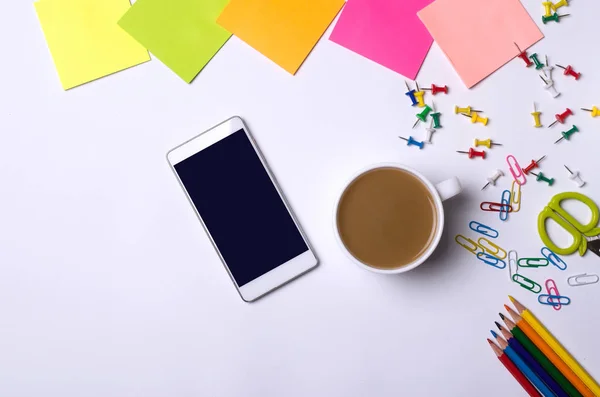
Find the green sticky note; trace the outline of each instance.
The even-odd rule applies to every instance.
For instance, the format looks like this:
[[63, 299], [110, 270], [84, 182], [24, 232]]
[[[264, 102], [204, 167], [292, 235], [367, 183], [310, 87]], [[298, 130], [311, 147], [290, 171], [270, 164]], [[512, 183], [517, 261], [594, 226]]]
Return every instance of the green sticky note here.
[[189, 84], [231, 36], [229, 32], [216, 23], [217, 18], [229, 0], [138, 0], [120, 20], [118, 24], [135, 39], [144, 46], [168, 67]]

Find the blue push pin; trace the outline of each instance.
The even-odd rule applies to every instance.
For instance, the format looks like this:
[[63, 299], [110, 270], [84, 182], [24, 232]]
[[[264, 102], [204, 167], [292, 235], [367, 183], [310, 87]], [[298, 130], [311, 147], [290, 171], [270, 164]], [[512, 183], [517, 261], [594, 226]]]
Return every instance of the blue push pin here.
[[417, 92], [413, 89], [412, 91], [409, 87], [408, 83], [405, 81], [406, 86], [408, 91], [404, 94], [407, 96], [411, 99], [412, 103], [412, 106], [414, 106], [418, 105], [418, 103], [415, 96], [415, 92]]
[[419, 149], [423, 149], [425, 143], [417, 141], [411, 136], [410, 135], [408, 139], [403, 137], [399, 136], [399, 138], [404, 140], [407, 141], [407, 145], [409, 146], [413, 145], [419, 147]]

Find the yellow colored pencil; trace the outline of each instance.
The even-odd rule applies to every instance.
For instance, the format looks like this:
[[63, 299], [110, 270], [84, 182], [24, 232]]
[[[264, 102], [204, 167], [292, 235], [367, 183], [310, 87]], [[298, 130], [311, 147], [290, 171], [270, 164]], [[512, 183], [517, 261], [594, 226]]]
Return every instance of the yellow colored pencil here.
[[522, 317], [537, 333], [557, 354], [572, 371], [576, 374], [595, 396], [600, 396], [600, 386], [571, 355], [553, 336], [535, 317], [534, 315], [515, 299], [511, 295], [509, 297]]

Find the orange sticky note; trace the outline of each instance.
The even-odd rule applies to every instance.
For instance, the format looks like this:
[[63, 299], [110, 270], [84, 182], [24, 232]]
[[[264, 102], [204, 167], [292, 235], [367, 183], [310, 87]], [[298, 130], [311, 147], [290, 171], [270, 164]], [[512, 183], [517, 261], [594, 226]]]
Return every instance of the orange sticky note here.
[[515, 42], [523, 51], [544, 37], [539, 29], [519, 0], [486, 1], [476, 0], [437, 0], [417, 13], [436, 42], [444, 52], [467, 87], [470, 88], [488, 76], [518, 55], [518, 51]]
[[290, 73], [295, 74], [299, 68], [344, 4], [345, 0], [231, 0], [218, 18], [217, 23], [244, 41]]

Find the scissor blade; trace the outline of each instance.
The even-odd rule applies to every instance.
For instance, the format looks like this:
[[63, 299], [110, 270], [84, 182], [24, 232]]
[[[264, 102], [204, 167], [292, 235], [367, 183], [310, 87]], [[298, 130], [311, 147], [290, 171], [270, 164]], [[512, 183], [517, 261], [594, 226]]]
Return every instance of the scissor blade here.
[[588, 249], [598, 256], [600, 257], [600, 239], [596, 239], [592, 240], [588, 240], [588, 244], [587, 245]]

